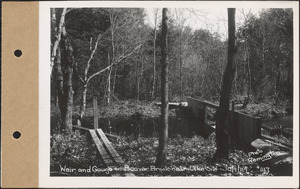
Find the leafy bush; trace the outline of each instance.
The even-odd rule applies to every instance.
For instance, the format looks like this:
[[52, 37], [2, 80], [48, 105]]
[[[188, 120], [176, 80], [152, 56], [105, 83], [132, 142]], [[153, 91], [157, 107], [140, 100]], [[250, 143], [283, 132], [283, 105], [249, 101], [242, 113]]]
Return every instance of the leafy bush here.
[[239, 111], [247, 114], [250, 115], [262, 118], [272, 118], [277, 117], [281, 115], [283, 115], [287, 113], [285, 110], [285, 106], [279, 106], [281, 105], [276, 106], [264, 103], [259, 103], [261, 104], [248, 104], [246, 108], [242, 109], [239, 110]]
[[[97, 152], [95, 148], [87, 139], [86, 135], [81, 135], [77, 129], [74, 133], [70, 134], [54, 134], [51, 136], [50, 149], [50, 162], [51, 172], [61, 172], [60, 167], [63, 166], [75, 168], [87, 168], [91, 165], [104, 166], [101, 159], [97, 156]], [[77, 171], [69, 175], [81, 175]]]

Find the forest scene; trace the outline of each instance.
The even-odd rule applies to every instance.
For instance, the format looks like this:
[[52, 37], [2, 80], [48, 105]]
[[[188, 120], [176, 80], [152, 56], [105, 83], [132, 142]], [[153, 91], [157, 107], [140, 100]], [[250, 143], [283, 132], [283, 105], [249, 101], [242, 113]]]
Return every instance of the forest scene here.
[[[51, 105], [50, 176], [291, 176], [293, 161], [293, 18], [293, 9], [251, 9], [231, 8], [220, 10], [179, 8], [51, 8], [51, 55], [50, 59], [51, 79]], [[223, 17], [217, 12], [223, 12]]]

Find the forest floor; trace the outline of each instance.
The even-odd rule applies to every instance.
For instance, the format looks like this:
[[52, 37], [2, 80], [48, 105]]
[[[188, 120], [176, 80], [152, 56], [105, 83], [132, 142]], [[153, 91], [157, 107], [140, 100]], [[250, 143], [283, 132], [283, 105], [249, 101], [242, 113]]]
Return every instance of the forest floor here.
[[[215, 136], [213, 132], [207, 140], [197, 134], [190, 138], [184, 138], [179, 136], [168, 140], [167, 160], [167, 164], [165, 168], [159, 169], [155, 167], [155, 162], [158, 144], [158, 137], [135, 137], [121, 136], [117, 139], [112, 137], [110, 139], [116, 149], [125, 162], [128, 169], [138, 176], [259, 176], [269, 176], [278, 174], [272, 168], [259, 162], [251, 162], [250, 159], [257, 158], [258, 156], [253, 157], [254, 148], [244, 149], [232, 149], [228, 160], [213, 160], [213, 155], [216, 149]], [[103, 166], [100, 160], [96, 156], [96, 150], [95, 146], [89, 143], [86, 135], [76, 132], [70, 135], [58, 134], [52, 134], [51, 139], [51, 172], [59, 172], [63, 165], [74, 167], [86, 167], [93, 165]], [[138, 115], [144, 118], [155, 117], [159, 117], [160, 113], [160, 108], [153, 103], [130, 101], [121, 101], [108, 106], [98, 108], [98, 114], [100, 118], [113, 118], [120, 117], [124, 118]], [[265, 104], [257, 105], [253, 104], [242, 110], [245, 113], [264, 118], [272, 118], [286, 114], [284, 106], [273, 106]], [[95, 173], [80, 173], [67, 173], [71, 175], [107, 176], [105, 174]], [[92, 107], [88, 107], [85, 116], [90, 119], [93, 116]], [[53, 108], [51, 113], [53, 117], [57, 114], [58, 109]], [[170, 116], [176, 116], [176, 110], [170, 110]], [[285, 138], [285, 141], [291, 142], [292, 139]]]
[[212, 159], [216, 149], [215, 136], [214, 132], [207, 140], [200, 136], [195, 136], [191, 138], [171, 138], [168, 140], [167, 159], [167, 165], [162, 169], [157, 169], [155, 166], [155, 162], [158, 145], [158, 138], [145, 138], [141, 137], [135, 140], [129, 141], [123, 138], [117, 140], [113, 140], [114, 145], [132, 172], [137, 176], [272, 176], [273, 174], [270, 167], [261, 165], [258, 163], [250, 163], [248, 158], [251, 158], [248, 153], [242, 150], [235, 150], [231, 151], [229, 159], [216, 160]]

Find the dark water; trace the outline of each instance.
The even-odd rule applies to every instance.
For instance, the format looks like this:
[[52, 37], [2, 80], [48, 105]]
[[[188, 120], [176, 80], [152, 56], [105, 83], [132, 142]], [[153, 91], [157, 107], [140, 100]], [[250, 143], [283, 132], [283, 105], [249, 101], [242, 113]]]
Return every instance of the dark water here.
[[[104, 132], [113, 134], [121, 136], [146, 137], [158, 137], [159, 130], [161, 125], [160, 121], [160, 117], [152, 118], [145, 118], [138, 114], [129, 117], [123, 118], [100, 118], [98, 122], [99, 128], [101, 128]], [[169, 137], [173, 138], [174, 137], [191, 137], [195, 135], [199, 135], [206, 138], [213, 132], [213, 128], [206, 126], [200, 124], [200, 120], [190, 114], [186, 113], [177, 113], [176, 117], [169, 117], [169, 130], [168, 128]], [[90, 119], [85, 123], [82, 124], [82, 126], [92, 129], [93, 127], [93, 120]]]

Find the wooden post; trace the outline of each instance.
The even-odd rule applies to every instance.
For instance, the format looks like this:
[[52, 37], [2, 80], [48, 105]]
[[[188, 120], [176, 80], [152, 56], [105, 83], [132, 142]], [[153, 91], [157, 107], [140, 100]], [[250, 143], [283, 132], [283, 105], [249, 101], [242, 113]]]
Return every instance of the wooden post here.
[[207, 123], [207, 108], [206, 104], [204, 104], [203, 111], [203, 122], [205, 126]]
[[97, 106], [97, 98], [95, 95], [93, 98], [93, 109], [94, 123], [94, 129], [98, 129], [98, 120], [97, 109], [98, 111]]
[[257, 131], [256, 129], [257, 133], [257, 138], [260, 137], [261, 137], [261, 124], [262, 126], [261, 122], [261, 118], [258, 118], [256, 126], [257, 128], [256, 127]]
[[234, 109], [235, 111], [234, 105], [235, 107], [235, 102], [233, 101], [231, 101], [231, 105], [230, 118], [230, 145], [234, 150], [234, 148], [237, 143], [238, 134], [237, 131], [238, 133], [238, 128], [236, 115]]

